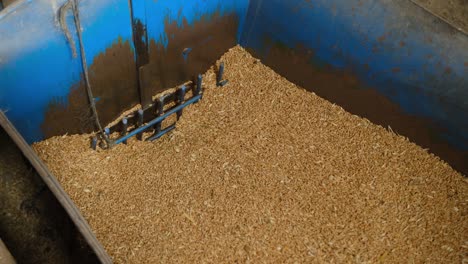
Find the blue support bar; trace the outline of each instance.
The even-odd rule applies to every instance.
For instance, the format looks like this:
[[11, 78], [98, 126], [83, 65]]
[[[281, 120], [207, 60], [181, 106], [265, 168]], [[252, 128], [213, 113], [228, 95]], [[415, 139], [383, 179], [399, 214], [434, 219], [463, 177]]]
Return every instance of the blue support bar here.
[[175, 124], [172, 124], [172, 125], [164, 129], [160, 132], [154, 135], [147, 139], [147, 141], [153, 141], [158, 139], [167, 133], [171, 131], [176, 128]]
[[193, 97], [186, 101], [186, 102], [171, 109], [169, 111], [147, 123], [146, 125], [138, 127], [138, 128], [132, 131], [125, 136], [118, 139], [113, 143], [118, 144], [119, 144], [123, 142], [131, 137], [143, 132], [144, 131], [149, 128], [161, 122], [166, 118], [171, 115], [176, 113], [187, 106], [194, 103], [198, 102], [201, 98], [201, 94], [198, 95]]
[[110, 128], [105, 128], [104, 130], [105, 136], [110, 137]]

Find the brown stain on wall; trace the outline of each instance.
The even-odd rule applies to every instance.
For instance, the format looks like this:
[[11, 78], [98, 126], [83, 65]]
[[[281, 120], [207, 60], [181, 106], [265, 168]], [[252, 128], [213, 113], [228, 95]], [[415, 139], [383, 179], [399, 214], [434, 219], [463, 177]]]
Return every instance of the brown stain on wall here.
[[84, 84], [81, 82], [72, 87], [67, 99], [66, 103], [59, 102], [58, 100], [52, 100], [49, 104], [48, 108], [46, 112], [44, 121], [41, 126], [41, 129], [44, 135], [45, 139], [53, 136], [62, 135], [67, 133], [72, 134], [78, 134], [90, 132], [94, 129], [94, 125], [92, 117], [92, 113], [88, 101]]
[[[182, 26], [178, 26], [176, 21], [170, 22], [166, 18], [165, 23], [165, 29], [168, 39], [168, 44], [166, 49], [161, 43], [157, 43], [153, 38], [150, 42], [149, 51], [149, 64], [143, 66], [140, 70], [141, 81], [144, 105], [149, 103], [152, 95], [156, 94], [184, 82], [195, 78], [195, 76], [206, 71], [216, 60], [237, 42], [236, 37], [238, 26], [238, 18], [235, 14], [231, 14], [222, 16], [217, 12], [211, 16], [203, 16], [199, 21], [195, 22], [190, 26], [184, 18]], [[188, 49], [192, 49], [187, 54], [187, 60], [184, 59], [183, 52]]]
[[[104, 126], [117, 117], [126, 109], [138, 103], [138, 83], [136, 68], [134, 58], [134, 53], [129, 42], [120, 39], [96, 57], [89, 69], [90, 82], [94, 98], [99, 98], [96, 103], [96, 107], [98, 112], [101, 123]], [[78, 134], [90, 132], [96, 129], [90, 106], [86, 92], [86, 88], [83, 80], [71, 88], [66, 103], [63, 103], [58, 100], [52, 100], [49, 105], [45, 115], [45, 119], [41, 126], [42, 131], [46, 138], [67, 133], [70, 134]]]
[[138, 85], [138, 77], [135, 63], [134, 54], [129, 41], [119, 41], [96, 57], [89, 70], [90, 76], [90, 80], [94, 96], [100, 98], [96, 105], [102, 125], [105, 125], [115, 119], [125, 110], [133, 106], [139, 102]]
[[[438, 135], [443, 134], [443, 129], [435, 125], [431, 120], [406, 114], [400, 107], [371, 87], [367, 87], [352, 73], [334, 69], [329, 66], [319, 67], [310, 64], [314, 52], [300, 46], [294, 49], [290, 49], [279, 45], [274, 45], [267, 56], [261, 59], [264, 63], [291, 81], [342, 107], [346, 110], [356, 115], [367, 118], [374, 123], [381, 125], [386, 128], [390, 126], [394, 132], [407, 137], [412, 141], [440, 157], [461, 173], [468, 175], [468, 151], [459, 150], [451, 146]], [[252, 54], [256, 54], [254, 50], [248, 49]]]

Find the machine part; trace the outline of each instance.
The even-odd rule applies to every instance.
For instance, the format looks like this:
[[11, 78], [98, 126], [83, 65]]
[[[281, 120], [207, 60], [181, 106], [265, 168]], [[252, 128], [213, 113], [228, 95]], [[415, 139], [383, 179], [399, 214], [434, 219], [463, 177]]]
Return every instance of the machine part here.
[[[125, 136], [127, 134], [128, 126], [128, 122], [127, 118], [123, 118], [122, 121], [122, 133], [121, 131], [122, 136]], [[122, 143], [127, 144], [127, 141], [126, 140]]]
[[[162, 116], [164, 112], [164, 104], [165, 106], [166, 98], [168, 97], [167, 95], [165, 96], [160, 97], [155, 105], [156, 109], [156, 113], [158, 116]], [[157, 123], [154, 127], [155, 132], [153, 133], [158, 134], [161, 132], [162, 125], [161, 123]]]
[[220, 66], [219, 67], [217, 78], [217, 85], [218, 87], [222, 87], [226, 85], [228, 82], [228, 80], [223, 80], [224, 70], [224, 62], [221, 62]]
[[[177, 92], [177, 103], [178, 105], [182, 104], [185, 98], [187, 88], [184, 84]], [[177, 120], [179, 120], [182, 115], [183, 111], [182, 108], [181, 110], [177, 112]]]
[[[158, 139], [169, 132], [175, 129], [175, 123], [165, 128], [162, 127], [162, 121], [175, 113], [178, 121], [183, 113], [183, 109], [187, 106], [198, 102], [202, 97], [202, 87], [203, 79], [201, 73], [197, 77], [196, 83], [191, 85], [192, 97], [186, 100], [185, 98], [189, 89], [186, 85], [183, 85], [173, 93], [166, 94], [154, 100], [145, 110], [141, 109], [132, 114], [130, 114], [123, 118], [122, 121], [111, 127], [106, 127], [104, 130], [105, 135], [113, 142], [112, 146], [122, 143], [126, 143], [130, 137], [136, 136], [138, 140], [143, 140], [143, 133], [152, 130], [154, 134], [144, 140], [151, 141]], [[110, 139], [110, 135], [115, 132], [120, 132], [120, 138], [114, 140]], [[163, 107], [173, 102], [176, 105], [165, 111]], [[128, 128], [134, 126], [134, 130], [128, 131]]]
[[184, 59], [185, 62], [187, 62], [189, 53], [192, 51], [192, 48], [185, 48], [182, 53], [182, 55]]
[[93, 150], [96, 150], [98, 142], [98, 139], [95, 135], [93, 138], [92, 136], [91, 147]]
[[153, 141], [159, 139], [161, 137], [174, 129], [175, 129], [175, 124], [173, 124], [168, 127], [164, 129], [160, 132], [156, 134], [156, 133], [152, 136], [147, 139], [147, 141]]
[[202, 78], [203, 78], [201, 74], [200, 73], [197, 77], [197, 82], [196, 89], [194, 91], [194, 95], [196, 95], [200, 94], [202, 87]]
[[189, 105], [199, 101], [201, 98], [201, 94], [188, 99], [186, 102], [173, 108], [169, 110], [165, 113], [157, 118], [152, 120], [145, 125], [142, 126], [130, 132], [125, 136], [115, 140], [115, 144], [119, 144], [123, 142], [129, 138], [134, 136], [146, 130], [163, 121], [168, 117], [171, 115], [176, 113], [184, 108]]
[[[144, 111], [141, 109], [139, 109], [137, 114], [138, 116], [137, 124], [136, 126], [137, 128], [142, 126], [144, 122]], [[143, 134], [144, 133], [138, 133], [137, 135], [137, 139], [140, 140], [142, 140]]]

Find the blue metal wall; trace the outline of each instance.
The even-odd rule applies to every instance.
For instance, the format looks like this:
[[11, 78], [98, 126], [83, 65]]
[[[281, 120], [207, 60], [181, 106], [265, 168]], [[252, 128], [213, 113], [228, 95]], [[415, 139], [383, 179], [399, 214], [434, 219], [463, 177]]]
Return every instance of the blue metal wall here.
[[[0, 109], [6, 112], [8, 117], [29, 143], [41, 140], [46, 136], [43, 128], [49, 105], [61, 105], [65, 110], [70, 101], [70, 92], [83, 81], [77, 35], [73, 20], [72, 12], [67, 12], [67, 22], [79, 56], [73, 59], [71, 48], [60, 26], [58, 15], [59, 8], [67, 1], [64, 0], [22, 0], [0, 11]], [[136, 18], [141, 17], [146, 22], [149, 38], [167, 45], [171, 38], [164, 31], [164, 21], [168, 19], [174, 21], [187, 21], [189, 25], [216, 12], [222, 15], [235, 13], [239, 20], [237, 38], [239, 38], [248, 5], [248, 0], [237, 1], [233, 0], [225, 1], [218, 0], [196, 1], [133, 1], [133, 5], [127, 0], [81, 0], [79, 6], [87, 63], [91, 70], [96, 59], [118, 43], [129, 42], [132, 53], [134, 50], [132, 28], [132, 10]], [[96, 97], [98, 110], [103, 112], [98, 106], [110, 98], [100, 98], [98, 91]], [[119, 76], [112, 76], [112, 73], [105, 73], [107, 80], [115, 83]], [[100, 88], [101, 79], [91, 84]], [[103, 97], [113, 91], [105, 91]], [[128, 89], [138, 89], [138, 87], [128, 87]], [[135, 64], [128, 67], [135, 68]]]
[[[54, 1], [46, 0], [28, 0], [8, 7], [0, 12], [0, 108], [7, 112], [8, 117], [29, 143], [43, 139], [41, 128], [46, 110], [51, 101], [61, 104], [68, 104], [67, 98], [72, 86], [80, 82], [82, 78], [81, 61], [79, 57], [73, 58], [71, 48], [59, 24], [58, 10], [65, 1], [61, 0]], [[83, 0], [79, 6], [80, 10], [87, 61], [90, 66], [93, 62], [95, 57], [119, 38], [131, 41], [130, 15], [127, 0], [109, 0], [99, 1]], [[72, 34], [79, 55], [78, 41], [71, 12], [67, 12], [67, 24]]]
[[63, 35], [56, 25], [54, 13], [57, 11], [58, 5], [53, 5], [47, 1], [23, 1], [17, 5], [9, 6], [0, 13], [0, 70], [0, 106], [3, 111], [7, 111], [7, 115], [17, 128], [29, 142], [41, 139], [41, 134], [37, 132], [42, 121], [42, 115], [48, 102], [52, 98], [60, 99], [67, 95], [69, 87], [80, 78], [80, 66], [78, 60], [72, 60], [68, 46]]

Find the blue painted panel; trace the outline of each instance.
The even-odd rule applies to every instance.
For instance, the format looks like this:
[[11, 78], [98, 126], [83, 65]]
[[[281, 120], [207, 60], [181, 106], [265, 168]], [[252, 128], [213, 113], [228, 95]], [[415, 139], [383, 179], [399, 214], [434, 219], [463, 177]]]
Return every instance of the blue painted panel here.
[[244, 25], [245, 18], [250, 0], [213, 0], [195, 1], [173, 0], [154, 1], [150, 0], [146, 0], [146, 14], [148, 35], [150, 39], [154, 39], [158, 43], [162, 43], [166, 48], [170, 38], [165, 31], [165, 23], [166, 19], [170, 23], [176, 21], [179, 27], [183, 27], [184, 18], [190, 26], [195, 22], [200, 21], [204, 17], [212, 17], [217, 11], [221, 17], [227, 14], [236, 14], [239, 19], [238, 35], [237, 38], [239, 42]]
[[[0, 14], [0, 37], [1, 41], [0, 50], [0, 109], [4, 110], [9, 118], [28, 142], [40, 141], [43, 136], [40, 127], [44, 119], [44, 113], [50, 101], [54, 99], [59, 103], [66, 104], [70, 87], [81, 79], [81, 64], [79, 60], [72, 58], [70, 47], [56, 17], [59, 7], [66, 1], [56, 1], [38, 0], [36, 1], [22, 1], [6, 8]], [[74, 31], [72, 17], [68, 15], [67, 19], [70, 30]]]
[[398, 105], [408, 114], [430, 119], [446, 131], [442, 136], [459, 148], [468, 149], [468, 45], [468, 37], [461, 32], [457, 31], [421, 10], [417, 10], [409, 1], [355, 0], [318, 0], [314, 1], [298, 0], [285, 1], [277, 0], [266, 1], [260, 0], [252, 0], [241, 44], [252, 49], [263, 58], [267, 58], [271, 49], [278, 43], [294, 50], [299, 46], [315, 51], [311, 64], [323, 63], [336, 69], [351, 72], [367, 85], [374, 88]]
[[[66, 13], [67, 24], [74, 41], [78, 56], [73, 58], [70, 46], [61, 27], [57, 16], [59, 8], [67, 1], [34, 0], [36, 1], [21, 1], [3, 10], [0, 14], [0, 38], [2, 42], [0, 46], [0, 109], [6, 110], [9, 118], [29, 143], [41, 140], [44, 136], [41, 126], [44, 121], [47, 108], [51, 102], [65, 106], [68, 104], [68, 97], [70, 90], [82, 80], [82, 68], [76, 31], [71, 10]], [[80, 2], [79, 7], [83, 33], [83, 38], [88, 66], [92, 65], [96, 56], [103, 52], [115, 42], [128, 40], [132, 49], [133, 46], [129, 4], [127, 0], [109, 0], [97, 1], [85, 0]]]
[[128, 40], [131, 45], [132, 49], [134, 49], [132, 38], [131, 16], [129, 2], [128, 0], [102, 0], [98, 1], [88, 0], [81, 0], [79, 6], [80, 16], [82, 25], [84, 46], [86, 54], [86, 58], [88, 66], [92, 65], [95, 57], [112, 45], [120, 40], [124, 42]]

